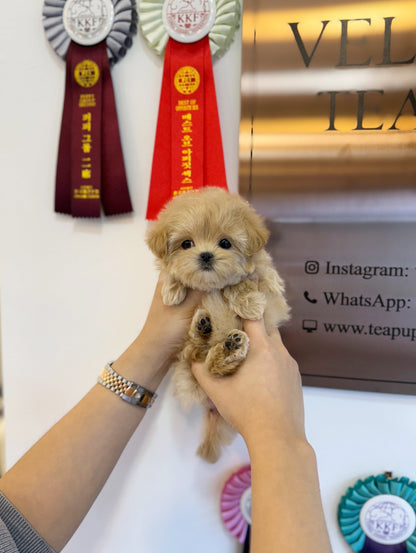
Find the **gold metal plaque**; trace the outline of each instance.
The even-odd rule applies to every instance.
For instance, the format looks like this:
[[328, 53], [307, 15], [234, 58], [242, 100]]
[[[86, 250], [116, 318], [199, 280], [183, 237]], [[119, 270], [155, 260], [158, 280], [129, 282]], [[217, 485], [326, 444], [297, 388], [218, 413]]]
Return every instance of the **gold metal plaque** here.
[[375, 1], [283, 0], [245, 0], [243, 14], [242, 114], [240, 132], [240, 192], [267, 193], [277, 191], [331, 190], [413, 188], [416, 181], [416, 0]]

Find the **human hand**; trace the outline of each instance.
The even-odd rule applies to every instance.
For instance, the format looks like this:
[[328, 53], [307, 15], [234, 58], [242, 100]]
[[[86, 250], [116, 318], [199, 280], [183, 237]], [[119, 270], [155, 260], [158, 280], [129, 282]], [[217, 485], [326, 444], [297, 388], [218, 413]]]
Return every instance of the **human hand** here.
[[144, 342], [156, 348], [162, 356], [166, 357], [166, 361], [170, 362], [181, 346], [188, 330], [196, 307], [200, 303], [203, 292], [189, 289], [184, 300], [180, 304], [167, 306], [163, 302], [161, 293], [163, 282], [159, 279], [147, 317], [143, 328], [139, 336], [140, 341]]
[[283, 344], [278, 329], [271, 336], [267, 335], [263, 321], [253, 321], [245, 320], [244, 329], [250, 338], [250, 345], [247, 357], [234, 375], [220, 378], [212, 376], [206, 370], [203, 363], [194, 363], [192, 367], [194, 375], [220, 413], [244, 438], [248, 447], [255, 447], [259, 441], [273, 439], [288, 441], [297, 440], [305, 441], [303, 397], [298, 366]]
[[139, 379], [140, 383], [145, 386], [156, 387], [172, 363], [176, 354], [180, 348], [190, 325], [196, 307], [200, 302], [204, 292], [188, 290], [185, 300], [180, 305], [167, 306], [163, 303], [161, 294], [162, 282], [159, 278], [144, 326], [139, 335], [125, 352], [114, 362], [113, 367], [124, 376], [134, 379]]

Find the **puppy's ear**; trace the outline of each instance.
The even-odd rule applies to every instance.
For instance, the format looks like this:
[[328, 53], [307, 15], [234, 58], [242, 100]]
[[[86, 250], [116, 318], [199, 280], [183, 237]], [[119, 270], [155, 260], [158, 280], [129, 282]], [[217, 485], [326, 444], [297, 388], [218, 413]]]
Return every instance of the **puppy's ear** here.
[[251, 209], [246, 212], [244, 217], [247, 234], [247, 254], [251, 256], [261, 250], [266, 244], [270, 234], [263, 220], [254, 210]]
[[168, 234], [163, 225], [157, 222], [152, 223], [148, 230], [146, 238], [146, 242], [150, 249], [157, 258], [162, 259], [167, 255], [168, 251]]

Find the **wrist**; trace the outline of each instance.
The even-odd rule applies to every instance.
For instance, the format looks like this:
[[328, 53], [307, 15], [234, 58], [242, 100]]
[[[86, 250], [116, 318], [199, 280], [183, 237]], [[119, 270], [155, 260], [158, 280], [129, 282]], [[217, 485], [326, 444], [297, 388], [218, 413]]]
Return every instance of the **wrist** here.
[[132, 380], [151, 390], [155, 390], [162, 380], [166, 373], [171, 363], [169, 356], [165, 355], [162, 350], [145, 343], [139, 336], [129, 347], [126, 351], [119, 356], [113, 363], [113, 368], [124, 377]]
[[316, 462], [315, 451], [304, 436], [297, 436], [295, 435], [283, 437], [274, 433], [262, 432], [250, 440], [246, 442], [252, 466], [258, 463], [263, 464], [265, 459], [270, 459], [273, 463], [277, 462], [284, 470], [284, 465], [289, 465], [296, 459], [307, 464]]

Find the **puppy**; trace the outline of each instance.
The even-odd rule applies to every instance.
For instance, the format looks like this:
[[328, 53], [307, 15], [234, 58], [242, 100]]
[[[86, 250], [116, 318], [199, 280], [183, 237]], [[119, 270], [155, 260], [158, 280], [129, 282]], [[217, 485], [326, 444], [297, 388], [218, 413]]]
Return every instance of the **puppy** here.
[[267, 332], [289, 318], [289, 308], [284, 296], [284, 284], [272, 264], [271, 258], [264, 248], [269, 234], [262, 219], [246, 201], [219, 188], [209, 187], [177, 196], [166, 205], [147, 234], [147, 244], [155, 255], [163, 279], [162, 298], [166, 305], [180, 304], [186, 297], [187, 289], [197, 289], [206, 292], [200, 306], [196, 309], [184, 346], [174, 367], [175, 392], [185, 407], [200, 402], [206, 410], [202, 442], [197, 453], [208, 462], [215, 462], [219, 458], [222, 446], [230, 443], [235, 433], [219, 414], [198, 384], [191, 372], [191, 362], [205, 360], [206, 368], [212, 375], [223, 377], [234, 373], [246, 356], [249, 344], [248, 336], [242, 329], [242, 319], [257, 320], [264, 317]]

